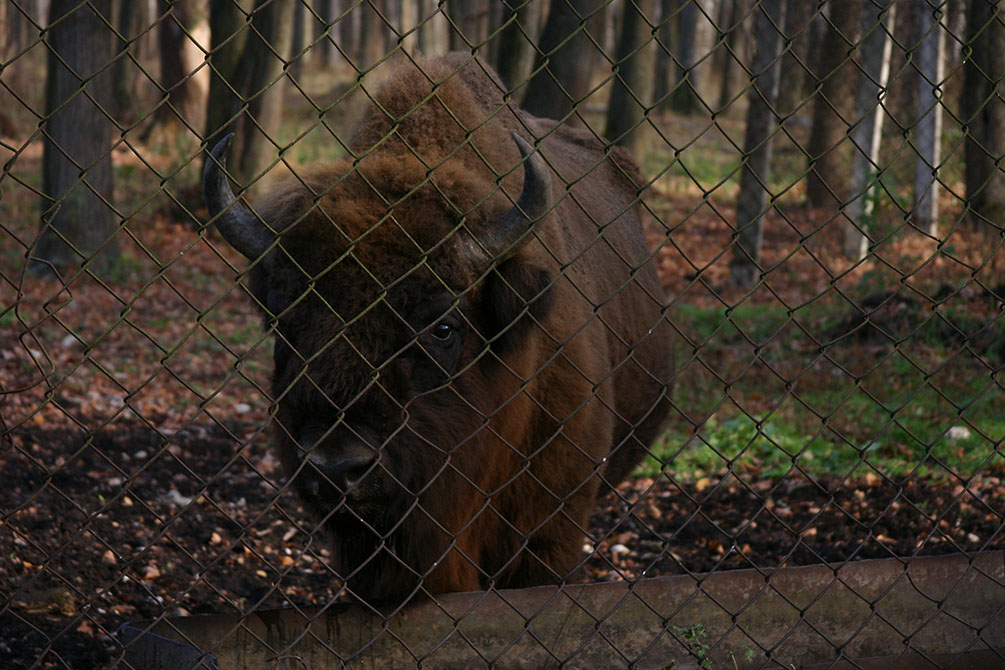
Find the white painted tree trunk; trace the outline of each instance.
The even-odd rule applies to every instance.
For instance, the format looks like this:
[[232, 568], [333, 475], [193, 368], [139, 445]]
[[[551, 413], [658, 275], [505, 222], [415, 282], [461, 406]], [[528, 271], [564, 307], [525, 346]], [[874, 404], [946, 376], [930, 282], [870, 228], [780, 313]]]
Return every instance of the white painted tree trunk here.
[[[942, 125], [942, 104], [941, 99], [943, 94], [945, 27], [935, 19], [935, 13], [943, 11], [938, 0], [928, 0], [917, 4], [918, 17], [921, 39], [913, 57], [919, 74], [917, 119], [913, 134], [916, 154], [914, 195], [914, 220], [918, 228], [934, 236], [937, 232], [939, 184], [938, 175], [941, 160], [940, 141]], [[939, 7], [934, 7], [929, 3], [936, 3]]]
[[878, 181], [878, 164], [885, 111], [883, 106], [889, 75], [892, 46], [892, 33], [895, 23], [895, 5], [891, 1], [877, 12], [868, 9], [862, 13], [862, 41], [859, 47], [859, 79], [856, 110], [857, 124], [851, 133], [856, 152], [853, 162], [850, 184], [851, 199], [845, 209], [844, 252], [847, 258], [858, 261], [865, 257], [868, 249], [868, 226], [873, 214], [875, 201], [871, 196]]

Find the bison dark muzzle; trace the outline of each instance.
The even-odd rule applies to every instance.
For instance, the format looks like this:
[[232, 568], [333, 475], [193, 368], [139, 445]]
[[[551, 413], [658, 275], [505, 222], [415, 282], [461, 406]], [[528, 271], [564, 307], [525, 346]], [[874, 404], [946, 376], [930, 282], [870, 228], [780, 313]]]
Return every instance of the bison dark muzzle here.
[[396, 66], [377, 91], [349, 141], [350, 159], [299, 171], [250, 208], [235, 198], [224, 169], [229, 137], [216, 146], [206, 164], [203, 188], [213, 221], [226, 240], [250, 261], [249, 287], [276, 339], [274, 381], [276, 448], [292, 485], [332, 536], [334, 566], [353, 594], [370, 602], [400, 601], [414, 594], [555, 583], [575, 576], [588, 518], [601, 486], [615, 486], [639, 463], [668, 413], [673, 362], [665, 299], [638, 217], [641, 178], [632, 158], [586, 134], [510, 107], [495, 73], [469, 56], [452, 55]]

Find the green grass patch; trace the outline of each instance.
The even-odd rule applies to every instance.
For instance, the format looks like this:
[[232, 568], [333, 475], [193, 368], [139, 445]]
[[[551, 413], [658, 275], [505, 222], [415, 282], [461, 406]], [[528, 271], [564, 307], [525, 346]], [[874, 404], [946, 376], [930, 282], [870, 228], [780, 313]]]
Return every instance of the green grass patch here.
[[[1005, 473], [1005, 387], [989, 358], [994, 348], [978, 345], [981, 341], [1003, 341], [1001, 319], [990, 321], [967, 311], [955, 311], [939, 326], [923, 323], [895, 345], [849, 339], [822, 349], [823, 336], [848, 308], [822, 302], [794, 310], [764, 304], [730, 310], [676, 304], [671, 318], [687, 339], [677, 346], [678, 375], [673, 394], [675, 405], [688, 415], [677, 414], [636, 474], [651, 477], [665, 470], [684, 480], [723, 476], [730, 471], [748, 478], [790, 476], [796, 467], [814, 476], [860, 476], [871, 470], [892, 477], [915, 476], [948, 479]], [[944, 324], [948, 321], [969, 339], [969, 344], [947, 337]]]

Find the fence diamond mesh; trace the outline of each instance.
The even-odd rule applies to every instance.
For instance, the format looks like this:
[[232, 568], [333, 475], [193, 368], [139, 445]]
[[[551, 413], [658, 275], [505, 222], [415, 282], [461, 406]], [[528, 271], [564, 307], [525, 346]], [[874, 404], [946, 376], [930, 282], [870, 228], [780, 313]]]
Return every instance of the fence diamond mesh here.
[[1005, 665], [1005, 321], [1005, 102], [1005, 21], [993, 0], [147, 0], [0, 0], [0, 554], [0, 668], [491, 667], [990, 667]]

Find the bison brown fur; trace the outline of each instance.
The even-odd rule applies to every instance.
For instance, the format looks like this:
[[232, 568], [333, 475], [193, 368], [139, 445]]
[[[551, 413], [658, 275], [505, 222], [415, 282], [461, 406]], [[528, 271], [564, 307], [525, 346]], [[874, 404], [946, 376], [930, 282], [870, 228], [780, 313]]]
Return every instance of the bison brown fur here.
[[207, 162], [204, 183], [209, 208], [226, 239], [253, 262], [249, 284], [275, 334], [274, 420], [278, 453], [293, 486], [331, 533], [335, 567], [354, 595], [371, 602], [398, 601], [423, 590], [428, 593], [557, 583], [577, 571], [586, 524], [601, 486], [614, 486], [631, 472], [659, 431], [669, 407], [668, 390], [673, 368], [664, 296], [638, 217], [640, 180], [635, 164], [622, 150], [606, 146], [588, 133], [534, 117], [506, 103], [498, 77], [478, 60], [456, 54], [399, 66], [378, 88], [349, 145], [353, 158], [297, 173], [250, 209], [235, 200], [222, 169], [226, 140]]

